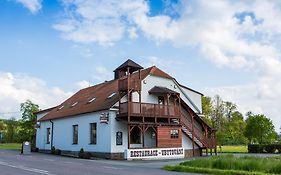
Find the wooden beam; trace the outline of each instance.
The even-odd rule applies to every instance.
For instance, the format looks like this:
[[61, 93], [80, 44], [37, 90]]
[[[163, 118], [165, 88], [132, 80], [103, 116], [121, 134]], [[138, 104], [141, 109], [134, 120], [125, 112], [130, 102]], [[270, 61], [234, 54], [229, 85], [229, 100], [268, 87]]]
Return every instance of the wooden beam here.
[[191, 115], [192, 121], [192, 142], [193, 152], [193, 156], [195, 156], [195, 146], [194, 133], [194, 117], [195, 116]]

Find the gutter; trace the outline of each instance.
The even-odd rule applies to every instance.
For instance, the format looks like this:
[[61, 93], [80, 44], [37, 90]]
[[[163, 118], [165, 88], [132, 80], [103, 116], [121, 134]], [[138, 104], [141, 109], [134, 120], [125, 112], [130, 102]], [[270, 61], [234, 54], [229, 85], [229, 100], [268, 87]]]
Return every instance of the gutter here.
[[197, 109], [197, 113], [201, 113], [199, 109], [198, 108], [187, 95], [182, 89], [180, 86], [180, 84], [174, 79], [173, 78], [174, 83], [178, 85], [176, 86], [178, 86], [180, 90], [186, 98], [187, 98], [190, 103], [195, 109], [196, 111]]
[[54, 124], [52, 120], [50, 120], [51, 124], [52, 124], [51, 129], [51, 150], [53, 146], [53, 134]]

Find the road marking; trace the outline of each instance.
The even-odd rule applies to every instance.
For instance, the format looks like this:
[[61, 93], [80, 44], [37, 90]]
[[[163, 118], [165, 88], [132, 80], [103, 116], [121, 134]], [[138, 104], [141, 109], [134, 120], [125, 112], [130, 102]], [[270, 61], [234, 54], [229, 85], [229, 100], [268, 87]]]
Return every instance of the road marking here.
[[105, 168], [110, 169], [114, 169], [119, 170], [123, 168], [121, 168], [109, 166], [102, 166]]
[[55, 175], [45, 170], [38, 169], [34, 168], [24, 167], [26, 166], [20, 166], [22, 165], [18, 166], [12, 165], [8, 163], [0, 161], [0, 165], [9, 167], [22, 170], [33, 172], [41, 174], [50, 175]]

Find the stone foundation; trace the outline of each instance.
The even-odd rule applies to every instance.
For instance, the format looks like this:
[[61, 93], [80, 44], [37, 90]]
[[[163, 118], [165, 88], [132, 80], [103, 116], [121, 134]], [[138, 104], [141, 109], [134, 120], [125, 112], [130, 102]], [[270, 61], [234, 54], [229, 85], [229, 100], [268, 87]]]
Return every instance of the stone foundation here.
[[[92, 158], [97, 158], [108, 159], [119, 160], [123, 160], [124, 158], [124, 153], [113, 153], [97, 152], [89, 152], [92, 156]], [[62, 150], [61, 153], [61, 155], [66, 156], [74, 157], [78, 157], [79, 151], [72, 151]], [[52, 152], [49, 150], [44, 150], [40, 149], [39, 152], [43, 153], [47, 153], [49, 154]]]

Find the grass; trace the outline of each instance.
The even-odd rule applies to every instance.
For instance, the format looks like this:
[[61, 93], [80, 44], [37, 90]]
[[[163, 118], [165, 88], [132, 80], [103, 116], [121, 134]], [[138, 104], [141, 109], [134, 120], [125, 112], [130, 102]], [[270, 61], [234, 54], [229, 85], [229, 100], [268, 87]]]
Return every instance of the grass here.
[[21, 144], [19, 143], [2, 143], [4, 144], [0, 144], [0, 149], [7, 149], [20, 150], [21, 148]]
[[256, 157], [249, 156], [241, 157], [235, 157], [232, 155], [228, 155], [226, 156], [218, 156], [206, 158], [197, 159], [189, 161], [184, 162], [178, 165], [172, 166], [165, 166], [164, 169], [171, 171], [185, 172], [202, 173], [221, 175], [253, 175], [251, 174], [260, 175], [270, 174], [268, 175], [277, 174], [281, 174], [281, 157], [260, 158]]
[[226, 146], [221, 146], [221, 149], [218, 145], [217, 149], [218, 153], [248, 153], [248, 147], [244, 145], [232, 146], [228, 146], [228, 145]]

